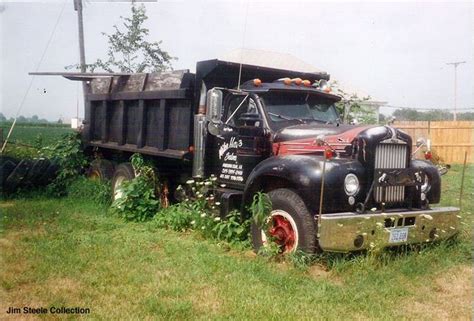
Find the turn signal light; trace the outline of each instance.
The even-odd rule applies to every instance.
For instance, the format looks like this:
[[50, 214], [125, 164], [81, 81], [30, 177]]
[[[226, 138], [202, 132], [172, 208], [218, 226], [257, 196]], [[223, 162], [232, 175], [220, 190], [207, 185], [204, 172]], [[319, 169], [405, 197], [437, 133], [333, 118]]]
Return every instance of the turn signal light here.
[[253, 80], [253, 84], [258, 87], [259, 86], [263, 83], [262, 82], [260, 79], [257, 78]]
[[424, 156], [426, 160], [430, 160], [432, 159], [432, 155], [431, 151], [426, 151], [424, 154]]
[[333, 156], [333, 152], [330, 148], [326, 148], [328, 149], [325, 149], [324, 154], [325, 158], [328, 160], [332, 158]]

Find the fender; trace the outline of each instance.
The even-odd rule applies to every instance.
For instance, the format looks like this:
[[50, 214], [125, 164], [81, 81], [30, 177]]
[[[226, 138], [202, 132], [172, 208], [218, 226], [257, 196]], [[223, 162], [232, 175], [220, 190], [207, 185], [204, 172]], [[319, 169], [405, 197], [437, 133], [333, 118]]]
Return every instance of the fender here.
[[[323, 164], [324, 160], [322, 156], [312, 155], [288, 155], [284, 156], [274, 156], [267, 159], [258, 164], [249, 175], [244, 191], [243, 204], [248, 205], [252, 200], [253, 194], [259, 191], [268, 191], [272, 189], [285, 187], [295, 190], [302, 198], [311, 213], [317, 214], [319, 211], [319, 203]], [[352, 159], [342, 159], [336, 158], [326, 161], [325, 181], [323, 211], [324, 212], [353, 211], [353, 207], [349, 205], [347, 196], [344, 190], [344, 182], [345, 176], [349, 173], [353, 173], [358, 176], [361, 186], [360, 191], [355, 195], [356, 203], [363, 200], [366, 193], [365, 170], [361, 163]]]
[[427, 198], [430, 204], [434, 204], [439, 203], [440, 199], [441, 189], [441, 177], [437, 169], [431, 162], [423, 160], [411, 160], [410, 167], [422, 169], [427, 175], [429, 180], [430, 187], [427, 194]]

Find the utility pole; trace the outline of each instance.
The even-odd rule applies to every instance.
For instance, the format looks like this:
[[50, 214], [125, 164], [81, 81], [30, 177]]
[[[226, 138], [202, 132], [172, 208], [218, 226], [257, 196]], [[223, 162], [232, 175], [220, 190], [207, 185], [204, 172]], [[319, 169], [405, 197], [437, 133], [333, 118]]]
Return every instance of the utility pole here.
[[453, 120], [456, 121], [457, 119], [457, 68], [460, 64], [467, 63], [464, 61], [459, 61], [455, 62], [450, 62], [445, 64], [450, 65], [452, 65], [454, 68], [454, 109]]
[[[80, 67], [81, 72], [86, 72], [85, 50], [84, 41], [83, 17], [82, 11], [83, 7], [82, 4], [82, 0], [73, 0], [74, 2], [74, 8], [77, 13], [78, 30], [79, 44]], [[83, 94], [86, 94], [87, 90], [87, 86], [85, 82], [82, 82], [83, 88]]]

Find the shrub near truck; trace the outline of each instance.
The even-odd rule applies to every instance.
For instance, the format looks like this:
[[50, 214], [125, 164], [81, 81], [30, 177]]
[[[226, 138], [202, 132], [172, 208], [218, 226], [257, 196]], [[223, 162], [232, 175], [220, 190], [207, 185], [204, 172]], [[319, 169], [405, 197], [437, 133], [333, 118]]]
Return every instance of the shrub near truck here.
[[[215, 174], [221, 187], [217, 190], [223, 218], [233, 209], [239, 209], [244, 217], [249, 215], [247, 206], [258, 191], [268, 192], [273, 206], [269, 219], [268, 230], [264, 231], [257, 225], [252, 226], [253, 243], [257, 250], [271, 236], [285, 253], [299, 249], [309, 253], [319, 250], [344, 252], [363, 249], [433, 241], [453, 237], [457, 233], [459, 222], [457, 207], [431, 208], [440, 198], [440, 177], [436, 168], [428, 161], [412, 160], [412, 137], [390, 126], [354, 126], [341, 124], [334, 104], [342, 98], [331, 93], [327, 83], [329, 75], [325, 73], [309, 73], [238, 64], [216, 60], [198, 62], [195, 74], [185, 71], [143, 74], [62, 74], [67, 78], [86, 82], [88, 90], [85, 97], [85, 119], [82, 134], [87, 153], [96, 156], [91, 172], [104, 179], [112, 179], [115, 192], [120, 188], [119, 182], [132, 178], [122, 170], [132, 153], [140, 153], [155, 164], [171, 196], [177, 186], [192, 177], [200, 179]], [[237, 86], [238, 75], [243, 85]]]

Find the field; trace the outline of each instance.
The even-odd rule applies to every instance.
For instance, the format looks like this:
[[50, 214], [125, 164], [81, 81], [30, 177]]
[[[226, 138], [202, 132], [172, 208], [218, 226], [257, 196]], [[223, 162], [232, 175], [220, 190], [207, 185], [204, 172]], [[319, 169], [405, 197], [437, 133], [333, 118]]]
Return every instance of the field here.
[[[463, 230], [457, 241], [425, 246], [417, 249], [385, 252], [380, 255], [369, 254], [353, 255], [324, 255], [310, 267], [295, 267], [290, 261], [276, 262], [257, 256], [248, 249], [239, 249], [204, 239], [196, 232], [180, 233], [157, 228], [153, 223], [127, 223], [109, 214], [105, 207], [91, 202], [87, 197], [54, 199], [39, 195], [1, 201], [0, 242], [0, 319], [18, 319], [5, 313], [8, 307], [40, 307], [61, 306], [89, 308], [91, 312], [83, 317], [100, 320], [131, 319], [183, 320], [188, 319], [266, 319], [393, 320], [405, 319], [438, 320], [470, 320], [472, 316], [472, 242], [474, 166], [467, 169], [463, 216]], [[455, 165], [443, 179], [443, 205], [458, 205], [461, 167]]]
[[[41, 140], [41, 143], [46, 145], [54, 143], [56, 140], [60, 139], [62, 135], [66, 134], [72, 131], [70, 126], [66, 125], [52, 124], [33, 124], [29, 123], [27, 124], [17, 123], [10, 137], [10, 141], [28, 145], [33, 145]], [[3, 131], [3, 139], [6, 139], [9, 130], [11, 126], [11, 123], [0, 123], [0, 127]]]

